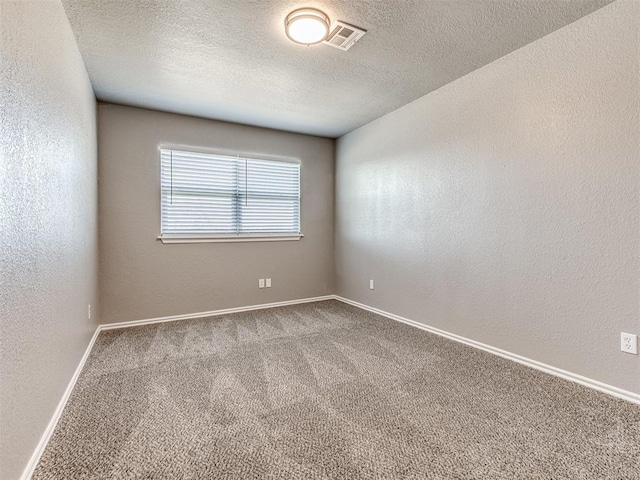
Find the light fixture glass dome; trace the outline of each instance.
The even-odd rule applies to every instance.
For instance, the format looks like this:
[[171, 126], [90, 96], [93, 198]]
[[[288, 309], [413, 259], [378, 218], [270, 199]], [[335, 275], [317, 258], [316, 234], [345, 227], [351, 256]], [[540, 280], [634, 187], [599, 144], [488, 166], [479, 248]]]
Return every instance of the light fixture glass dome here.
[[285, 30], [288, 37], [294, 42], [306, 45], [310, 45], [320, 43], [326, 38], [329, 33], [329, 17], [323, 12], [319, 10], [310, 8], [303, 8], [292, 12], [285, 18]]

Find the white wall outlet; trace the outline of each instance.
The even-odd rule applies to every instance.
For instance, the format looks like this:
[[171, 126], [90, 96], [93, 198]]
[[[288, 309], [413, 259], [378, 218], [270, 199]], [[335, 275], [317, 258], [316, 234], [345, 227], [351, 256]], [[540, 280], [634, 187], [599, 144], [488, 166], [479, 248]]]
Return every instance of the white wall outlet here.
[[630, 354], [637, 355], [637, 335], [633, 334], [625, 333], [621, 333], [621, 351]]
[[271, 288], [272, 284], [271, 286], [271, 280], [272, 279], [268, 278], [266, 280], [266, 288]]
[[259, 288], [265, 288], [265, 280], [263, 279], [259, 279]]
[[369, 288], [372, 290], [374, 290], [374, 281], [372, 278], [369, 282]]
[[91, 320], [91, 306], [89, 303], [88, 308], [88, 320]]

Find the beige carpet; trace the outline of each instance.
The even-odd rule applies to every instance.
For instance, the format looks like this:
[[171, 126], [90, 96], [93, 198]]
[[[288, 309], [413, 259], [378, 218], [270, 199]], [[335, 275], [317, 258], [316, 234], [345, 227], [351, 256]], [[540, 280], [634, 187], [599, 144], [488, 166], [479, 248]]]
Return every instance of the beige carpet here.
[[316, 303], [102, 332], [35, 473], [35, 479], [309, 479], [332, 478], [357, 479], [625, 479], [640, 478], [640, 407], [333, 300]]

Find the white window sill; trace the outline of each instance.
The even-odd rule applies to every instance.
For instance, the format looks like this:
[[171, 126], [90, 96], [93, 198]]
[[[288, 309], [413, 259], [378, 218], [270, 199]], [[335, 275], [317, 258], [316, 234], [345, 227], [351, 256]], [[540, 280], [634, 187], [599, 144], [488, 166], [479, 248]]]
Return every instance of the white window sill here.
[[164, 244], [187, 243], [213, 243], [238, 242], [297, 241], [305, 235], [299, 234], [256, 234], [224, 235], [192, 234], [164, 234], [157, 237]]

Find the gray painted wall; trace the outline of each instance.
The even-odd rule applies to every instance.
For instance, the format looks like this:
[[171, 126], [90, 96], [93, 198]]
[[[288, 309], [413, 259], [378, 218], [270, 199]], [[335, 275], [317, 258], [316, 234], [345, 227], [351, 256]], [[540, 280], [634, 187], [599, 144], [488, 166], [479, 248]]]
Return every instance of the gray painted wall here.
[[[640, 252], [639, 157], [640, 119], [638, 2], [620, 0], [341, 138], [337, 145], [336, 228], [337, 291], [342, 296], [640, 394], [640, 357], [619, 352], [620, 331], [640, 334]], [[368, 290], [368, 279], [376, 280], [376, 290]]]
[[[99, 104], [100, 267], [100, 288], [103, 321], [108, 323], [190, 313], [324, 295], [334, 293], [334, 239], [333, 226], [334, 144], [333, 140], [108, 104]], [[299, 158], [301, 162], [301, 225], [304, 238], [299, 241], [276, 242], [179, 244], [164, 244], [156, 239], [160, 232], [159, 148], [160, 144], [168, 144], [220, 149], [250, 154], [276, 155]], [[258, 278], [272, 278], [273, 288], [258, 289]]]
[[[96, 105], [92, 90], [72, 32], [61, 4], [56, 1], [2, 1], [0, 5], [0, 80], [0, 224], [1, 414], [0, 476], [4, 479], [18, 478], [47, 426], [96, 328], [98, 309], [98, 272]], [[87, 305], [93, 304], [93, 321], [88, 320]]]

